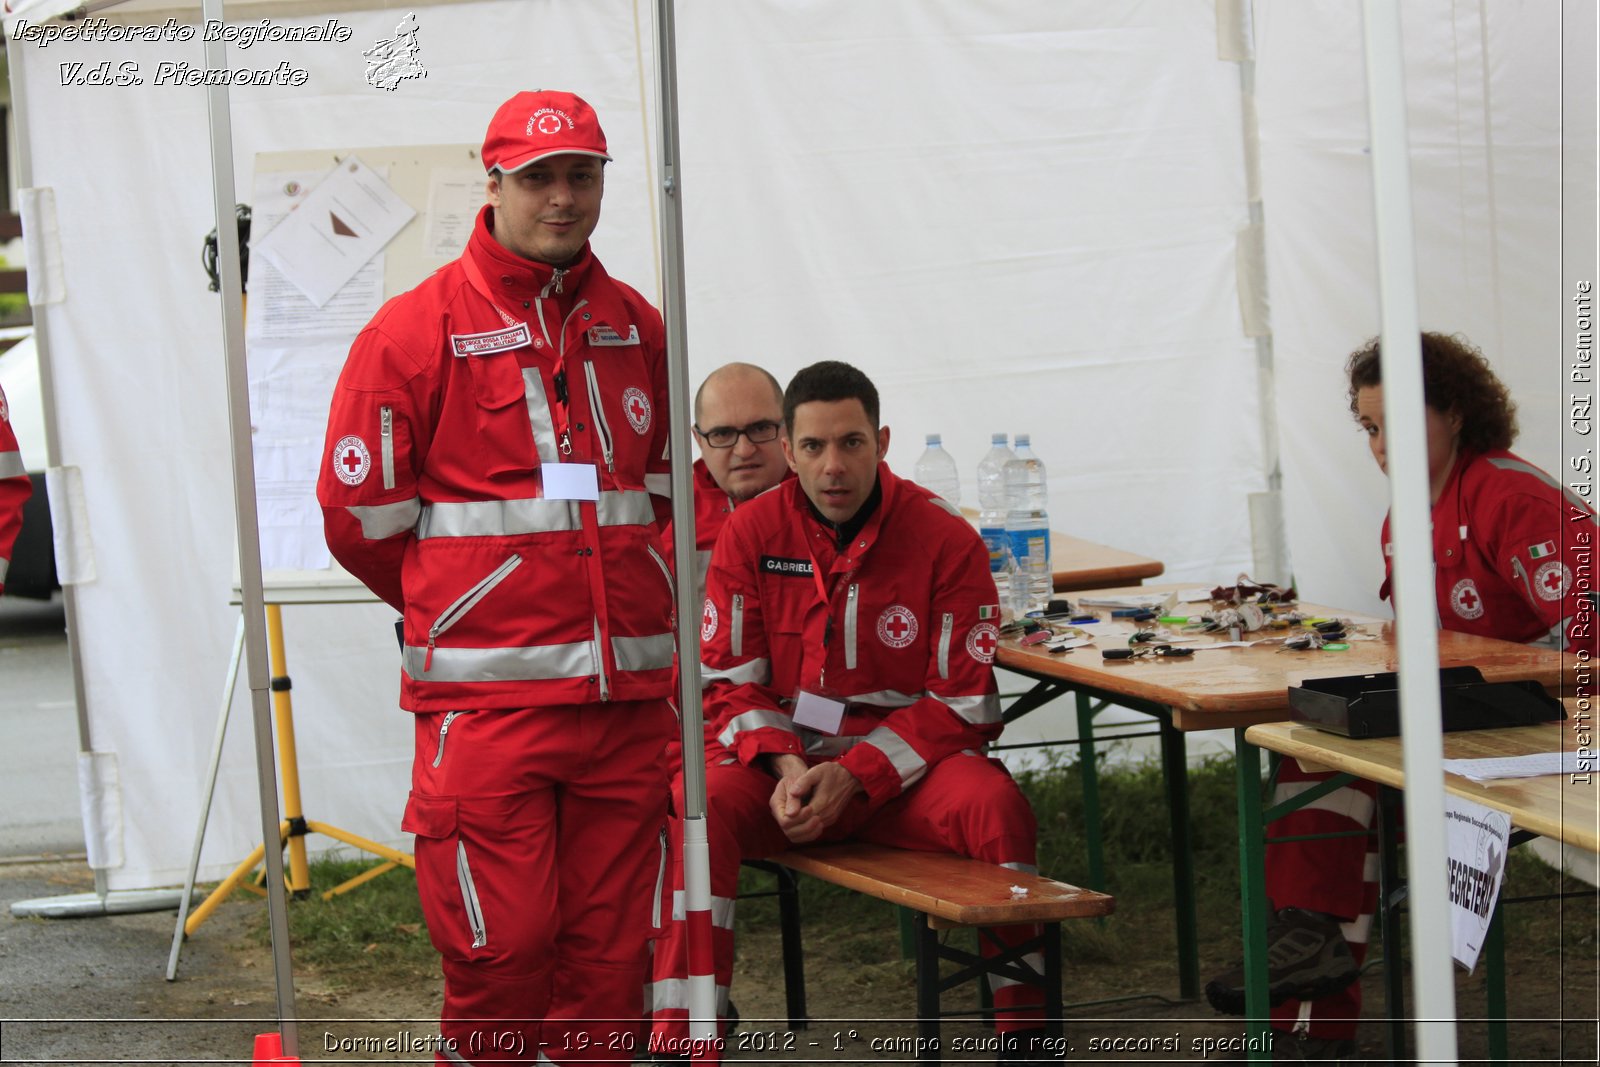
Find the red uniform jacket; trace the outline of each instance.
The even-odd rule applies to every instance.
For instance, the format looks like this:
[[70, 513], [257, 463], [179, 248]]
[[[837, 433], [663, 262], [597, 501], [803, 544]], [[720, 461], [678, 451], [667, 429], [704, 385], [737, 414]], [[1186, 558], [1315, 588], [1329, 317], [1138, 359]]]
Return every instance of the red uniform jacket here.
[[3, 592], [13, 547], [21, 526], [23, 505], [31, 495], [32, 485], [25, 471], [17, 440], [9, 422], [9, 408], [4, 393], [0, 390], [0, 592]]
[[[697, 459], [692, 467], [695, 513], [696, 555], [696, 591], [703, 599], [707, 571], [714, 546], [729, 517], [738, 505], [733, 498], [718, 485], [702, 459]], [[673, 526], [669, 521], [662, 538], [663, 554], [671, 566], [674, 562], [672, 533]], [[793, 478], [793, 471], [785, 471], [783, 481]]]
[[[1459, 456], [1432, 511], [1439, 627], [1524, 643], [1541, 643], [1560, 649], [1594, 644], [1594, 611], [1578, 612], [1578, 596], [1592, 596], [1596, 525], [1594, 510], [1539, 468], [1506, 451]], [[1386, 574], [1379, 596], [1389, 598], [1392, 549], [1387, 515], [1381, 528]]]
[[[985, 545], [967, 521], [923, 488], [898, 478], [880, 463], [881, 503], [860, 532], [841, 551], [832, 532], [811, 510], [798, 481], [792, 479], [736, 509], [716, 546], [710, 569], [701, 631], [709, 755], [723, 749], [746, 765], [769, 753], [795, 753], [814, 763], [835, 758], [863, 784], [874, 807], [914, 784], [930, 766], [955, 753], [980, 748], [1002, 732], [1000, 708], [992, 667], [999, 619]], [[846, 701], [849, 707], [837, 737], [799, 727], [791, 718], [793, 700], [801, 687]]]
[[[333, 397], [319, 488], [329, 548], [342, 565], [404, 614], [401, 705], [413, 711], [663, 698], [670, 693], [674, 648], [670, 575], [657, 549], [661, 521], [670, 514], [666, 379], [661, 318], [634, 289], [611, 279], [586, 247], [576, 266], [560, 272], [509, 253], [493, 239], [485, 207], [463, 256], [385, 306], [355, 341]], [[599, 502], [551, 497], [546, 490], [547, 466], [559, 462], [590, 465], [598, 474]]]

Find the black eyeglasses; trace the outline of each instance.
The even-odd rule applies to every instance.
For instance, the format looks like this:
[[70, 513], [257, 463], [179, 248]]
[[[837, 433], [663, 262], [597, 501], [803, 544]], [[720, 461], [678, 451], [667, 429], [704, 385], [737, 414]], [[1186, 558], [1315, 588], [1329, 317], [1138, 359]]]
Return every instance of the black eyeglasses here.
[[714, 448], [729, 448], [735, 445], [739, 437], [743, 435], [753, 444], [767, 443], [778, 438], [780, 423], [764, 420], [741, 427], [716, 427], [709, 430], [702, 430], [697, 424], [694, 428], [707, 445]]

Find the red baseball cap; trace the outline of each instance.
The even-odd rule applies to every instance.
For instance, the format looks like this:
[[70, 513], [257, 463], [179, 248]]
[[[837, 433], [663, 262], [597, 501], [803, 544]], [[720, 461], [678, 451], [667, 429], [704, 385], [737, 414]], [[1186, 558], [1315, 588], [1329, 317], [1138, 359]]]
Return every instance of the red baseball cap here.
[[593, 108], [577, 95], [565, 92], [536, 90], [520, 92], [500, 106], [490, 122], [482, 149], [482, 160], [488, 172], [512, 173], [538, 160], [561, 154], [581, 154], [609, 161], [606, 139]]

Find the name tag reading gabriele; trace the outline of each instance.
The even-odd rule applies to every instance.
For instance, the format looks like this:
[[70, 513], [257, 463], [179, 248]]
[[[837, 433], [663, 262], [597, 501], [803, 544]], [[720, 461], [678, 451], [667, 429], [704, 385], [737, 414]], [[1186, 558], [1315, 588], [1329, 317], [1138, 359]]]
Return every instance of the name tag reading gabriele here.
[[792, 717], [794, 723], [816, 732], [831, 735], [838, 735], [846, 708], [846, 702], [805, 690], [800, 690], [795, 702]]
[[597, 469], [592, 463], [548, 463], [540, 466], [543, 480], [543, 496], [548, 499], [562, 499], [594, 502], [599, 500]]

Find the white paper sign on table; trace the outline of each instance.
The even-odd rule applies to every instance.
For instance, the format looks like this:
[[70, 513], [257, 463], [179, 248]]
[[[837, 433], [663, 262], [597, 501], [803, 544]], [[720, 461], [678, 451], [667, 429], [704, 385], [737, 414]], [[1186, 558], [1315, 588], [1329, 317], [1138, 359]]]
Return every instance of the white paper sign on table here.
[[1466, 799], [1447, 794], [1445, 800], [1446, 849], [1448, 872], [1447, 884], [1452, 918], [1452, 955], [1471, 972], [1474, 968], [1486, 937], [1502, 885], [1511, 829], [1509, 817], [1503, 813]]

